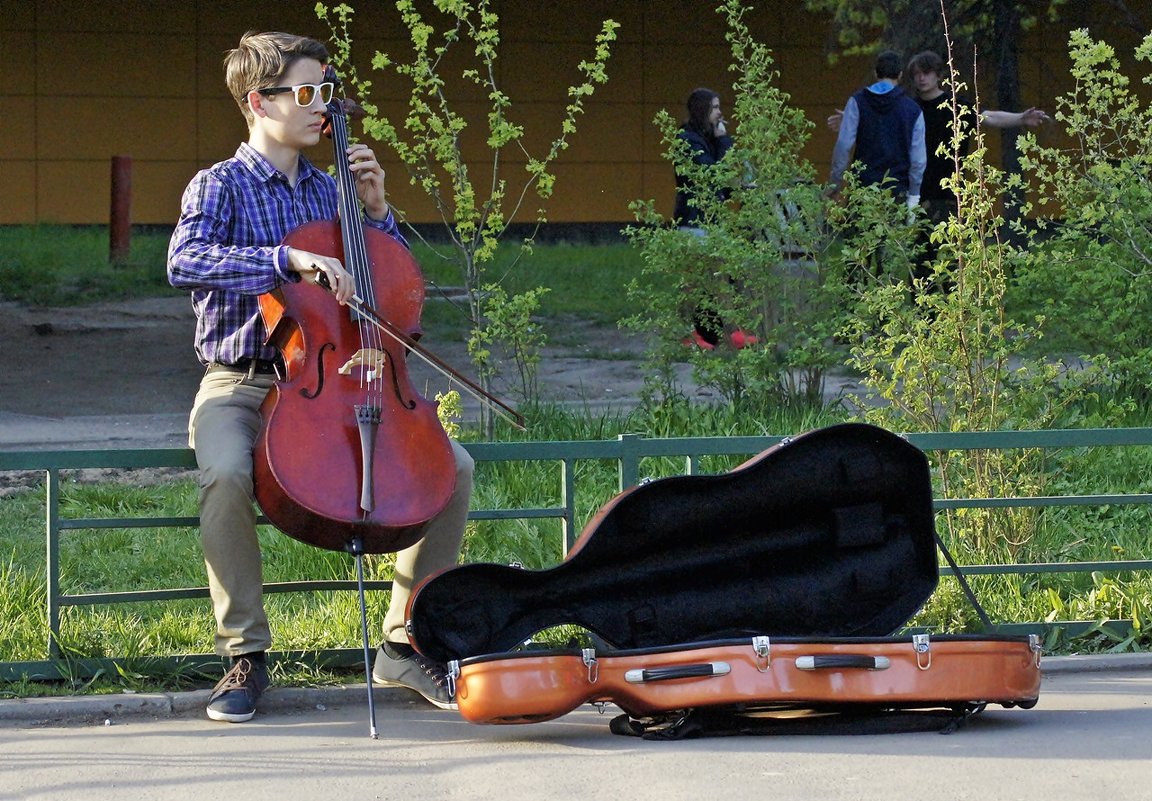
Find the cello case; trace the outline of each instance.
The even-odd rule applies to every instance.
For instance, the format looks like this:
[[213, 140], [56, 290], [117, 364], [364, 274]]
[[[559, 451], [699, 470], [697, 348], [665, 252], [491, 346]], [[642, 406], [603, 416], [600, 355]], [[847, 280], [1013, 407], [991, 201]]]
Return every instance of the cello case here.
[[[657, 479], [619, 494], [593, 517], [566, 558], [554, 568], [536, 571], [491, 564], [462, 565], [434, 575], [415, 589], [408, 606], [408, 630], [413, 645], [426, 656], [450, 665], [461, 715], [476, 723], [523, 723], [557, 718], [584, 703], [613, 702], [633, 718], [648, 718], [708, 707], [853, 709], [860, 710], [938, 708], [973, 711], [987, 703], [1029, 707], [1038, 698], [1040, 653], [1036, 637], [892, 635], [924, 604], [937, 586], [938, 568], [930, 473], [926, 455], [899, 436], [867, 424], [842, 424], [786, 439], [726, 474]], [[590, 631], [597, 647], [531, 651], [521, 647], [534, 633], [569, 623]]]

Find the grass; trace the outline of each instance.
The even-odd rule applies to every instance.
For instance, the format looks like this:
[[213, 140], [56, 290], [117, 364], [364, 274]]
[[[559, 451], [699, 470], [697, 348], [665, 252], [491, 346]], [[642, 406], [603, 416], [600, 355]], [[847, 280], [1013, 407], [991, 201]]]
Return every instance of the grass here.
[[[164, 268], [169, 234], [155, 231], [139, 232], [132, 237], [131, 257], [121, 264], [109, 263], [107, 234], [102, 227], [40, 226], [0, 226], [0, 299], [35, 306], [67, 306], [145, 297], [186, 294], [169, 286]], [[626, 243], [589, 247], [570, 244], [539, 245], [526, 254], [510, 243], [487, 269], [487, 275], [505, 280], [510, 293], [543, 286], [550, 289], [542, 297], [541, 316], [558, 321], [577, 318], [586, 323], [612, 328], [631, 312], [626, 290], [627, 282], [639, 272], [639, 256]], [[448, 290], [464, 286], [463, 274], [449, 246], [431, 246], [416, 242], [412, 251], [432, 287], [428, 298], [437, 298], [438, 288]], [[465, 338], [469, 325], [467, 303], [460, 301], [425, 303], [421, 324], [437, 341]], [[553, 338], [565, 336], [562, 323], [548, 332]]]
[[[100, 229], [0, 227], [0, 298], [29, 304], [62, 305], [169, 293], [163, 269], [166, 234], [137, 234], [128, 264], [108, 265], [106, 237]], [[105, 608], [68, 607], [63, 618], [63, 644], [70, 655], [123, 657], [117, 673], [52, 685], [24, 680], [0, 688], [0, 694], [27, 695], [54, 692], [95, 692], [202, 686], [211, 679], [184, 669], [164, 674], [149, 658], [159, 654], [205, 653], [211, 650], [211, 615], [207, 601], [180, 601], [166, 604], [144, 603]], [[195, 529], [127, 530], [65, 532], [62, 542], [62, 589], [69, 593], [203, 585], [205, 580]], [[641, 406], [632, 412], [603, 415], [553, 408], [536, 409], [532, 435], [503, 430], [500, 438], [552, 440], [608, 439], [629, 431], [653, 437], [754, 435], [803, 431], [846, 419], [841, 409], [773, 409], [752, 415], [721, 407], [676, 407], [657, 414]], [[549, 286], [541, 313], [552, 321], [575, 320], [608, 327], [631, 312], [624, 287], [640, 267], [635, 253], [626, 245], [540, 245], [514, 268], [510, 289]], [[1046, 575], [978, 577], [972, 582], [995, 620], [1147, 618], [1152, 579], [1146, 575]], [[45, 636], [42, 490], [28, 490], [0, 499], [0, 650], [7, 660], [42, 659]], [[1045, 510], [1017, 556], [1025, 561], [1149, 559], [1146, 507], [1059, 507]], [[360, 647], [356, 600], [350, 592], [271, 595], [267, 603], [278, 647], [285, 650]], [[1050, 455], [1050, 494], [1140, 492], [1152, 467], [1152, 448], [1061, 450]], [[122, 483], [62, 482], [66, 516], [195, 515], [195, 488], [190, 478], [145, 487]], [[560, 526], [552, 521], [479, 521], [470, 527], [464, 546], [464, 561], [519, 562], [530, 568], [548, 568], [561, 558]], [[475, 501], [477, 508], [509, 508], [558, 504], [558, 479], [542, 481], [540, 464], [479, 465]], [[267, 581], [353, 577], [348, 557], [315, 549], [268, 530], [262, 531]], [[954, 581], [947, 580], [915, 622], [954, 630], [975, 625], [975, 618]], [[615, 494], [615, 465], [589, 462], [578, 465], [579, 520], [586, 519]], [[1060, 651], [1132, 649], [1151, 645], [1142, 629], [1123, 635], [1101, 631], [1076, 641], [1057, 637], [1048, 645]], [[350, 676], [295, 663], [276, 666], [278, 681], [295, 685], [348, 680]], [[413, 251], [432, 280], [443, 287], [461, 284], [455, 266], [420, 245]], [[428, 303], [424, 327], [463, 332], [467, 315], [450, 304]], [[647, 460], [643, 472], [654, 478], [683, 472], [679, 458]], [[964, 563], [1004, 561], [1004, 553], [978, 553], [960, 541], [951, 545]], [[368, 578], [390, 577], [391, 556], [368, 558]], [[736, 459], [711, 459], [701, 469], [720, 473], [736, 465]], [[370, 620], [383, 618], [385, 597], [371, 593]], [[1126, 425], [1149, 425], [1148, 412], [1135, 412]], [[501, 271], [515, 255], [508, 252], [496, 264]]]
[[164, 270], [168, 237], [161, 234], [142, 234], [134, 236], [129, 259], [119, 264], [109, 264], [109, 246], [107, 232], [101, 227], [44, 226], [0, 226], [0, 298], [38, 306], [65, 306], [176, 293], [168, 284]]
[[[5, 299], [35, 305], [71, 305], [103, 300], [153, 296], [163, 292], [178, 292], [168, 285], [164, 268], [169, 237], [165, 231], [147, 230], [134, 233], [129, 259], [116, 265], [109, 262], [107, 232], [100, 226], [16, 225], [0, 227], [0, 284]], [[638, 269], [639, 256], [625, 243], [588, 246], [566, 243], [533, 246], [532, 251], [523, 251], [510, 241], [486, 269], [494, 279], [506, 280], [510, 293], [537, 286], [548, 286], [554, 290], [544, 305], [546, 315], [576, 314], [586, 318], [612, 324], [630, 311], [622, 287]], [[430, 283], [447, 289], [463, 286], [463, 274], [449, 245], [413, 243], [412, 252]]]
[[[629, 280], [640, 272], [639, 254], [629, 245], [621, 243], [590, 246], [561, 243], [550, 245], [536, 245], [531, 252], [523, 252], [515, 246], [506, 246], [486, 269], [486, 274], [500, 281], [510, 294], [542, 286], [550, 289], [541, 299], [541, 316], [552, 319], [573, 316], [589, 322], [613, 327], [632, 312], [625, 289]], [[431, 247], [415, 244], [412, 251], [429, 281], [440, 287], [459, 287], [463, 285], [462, 273], [446, 247]]]

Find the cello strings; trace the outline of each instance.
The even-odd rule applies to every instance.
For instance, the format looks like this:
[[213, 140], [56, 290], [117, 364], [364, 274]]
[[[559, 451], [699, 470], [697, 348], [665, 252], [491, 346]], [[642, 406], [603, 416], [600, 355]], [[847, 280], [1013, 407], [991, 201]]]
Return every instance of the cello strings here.
[[[380, 316], [367, 301], [375, 298], [372, 275], [365, 258], [363, 265], [346, 266], [354, 275], [357, 290], [348, 308], [358, 321], [362, 346], [369, 347], [382, 354], [389, 354], [384, 345], [386, 333], [390, 344], [394, 341], [404, 348], [404, 354], [414, 353], [435, 369], [520, 430], [526, 430], [526, 423], [521, 415], [439, 361], [403, 332], [393, 328], [391, 323]], [[339, 200], [342, 232], [346, 242], [355, 242], [357, 253], [367, 253], [360, 208], [356, 200], [354, 179], [346, 158], [339, 157], [347, 148], [348, 139], [346, 117], [337, 101], [329, 105], [333, 140], [337, 150], [335, 161], [341, 180], [339, 184]], [[382, 375], [377, 375], [375, 385], [378, 398], [382, 400], [383, 388]], [[396, 365], [386, 365], [387, 369], [394, 370]], [[362, 384], [366, 371], [362, 371]], [[345, 253], [351, 253], [346, 246]]]
[[[346, 260], [353, 263], [344, 265], [353, 276], [357, 294], [361, 297], [375, 297], [371, 273], [366, 256], [366, 245], [361, 214], [355, 191], [355, 179], [345, 158], [340, 158], [340, 154], [345, 154], [348, 146], [348, 135], [346, 117], [342, 114], [332, 114], [334, 142], [337, 150], [337, 168], [341, 179], [340, 186], [341, 217], [343, 221], [341, 228], [346, 239]], [[366, 387], [367, 394], [366, 403], [379, 408], [382, 402], [383, 390], [383, 368], [377, 361], [379, 354], [386, 353], [380, 333], [363, 315], [350, 310], [354, 317], [360, 333], [361, 348], [367, 351], [368, 362], [363, 365], [360, 374], [361, 385]]]

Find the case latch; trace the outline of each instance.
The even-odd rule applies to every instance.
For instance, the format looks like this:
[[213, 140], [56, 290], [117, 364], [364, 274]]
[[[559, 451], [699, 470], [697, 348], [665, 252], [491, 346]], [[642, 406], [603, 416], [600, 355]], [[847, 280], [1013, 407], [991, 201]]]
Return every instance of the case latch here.
[[598, 680], [598, 662], [594, 648], [582, 648], [582, 660], [587, 669], [587, 678], [589, 683], [596, 683]]
[[768, 671], [771, 666], [771, 659], [770, 654], [771, 648], [769, 636], [754, 636], [752, 640], [752, 645], [756, 655], [756, 665], [759, 672], [763, 673]]
[[1033, 634], [1029, 634], [1028, 637], [1029, 647], [1034, 655], [1036, 667], [1040, 667], [1043, 649], [1041, 643], [1039, 635]]
[[449, 697], [454, 698], [456, 694], [456, 681], [461, 672], [459, 660], [450, 660], [447, 664], [447, 677]]
[[912, 637], [912, 642], [916, 657], [917, 667], [921, 670], [928, 670], [931, 666], [932, 658], [930, 640], [930, 635], [926, 633], [921, 634], [914, 634]]

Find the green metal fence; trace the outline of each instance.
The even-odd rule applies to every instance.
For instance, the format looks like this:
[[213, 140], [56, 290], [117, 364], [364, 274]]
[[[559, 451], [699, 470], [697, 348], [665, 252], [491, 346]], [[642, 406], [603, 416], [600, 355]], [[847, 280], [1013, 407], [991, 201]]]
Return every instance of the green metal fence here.
[[[64, 518], [60, 509], [60, 474], [82, 469], [195, 468], [194, 454], [188, 449], [111, 450], [0, 452], [0, 471], [36, 471], [45, 474], [46, 601], [48, 626], [44, 659], [24, 662], [0, 661], [0, 680], [88, 675], [110, 667], [110, 660], [66, 660], [59, 646], [61, 609], [67, 607], [208, 597], [207, 587], [73, 594], [60, 592], [60, 533], [67, 531], [122, 528], [153, 528], [197, 526], [196, 517]], [[684, 458], [684, 474], [699, 474], [702, 459], [711, 456], [751, 456], [782, 440], [783, 436], [658, 439], [625, 434], [614, 440], [468, 444], [467, 448], [477, 462], [552, 462], [559, 466], [560, 504], [553, 507], [471, 510], [470, 520], [554, 519], [560, 522], [566, 551], [576, 537], [577, 464], [584, 460], [616, 461], [620, 490], [637, 484], [643, 476], [646, 458]], [[944, 451], [1152, 446], [1152, 428], [909, 434], [906, 439], [925, 451]], [[1152, 494], [1119, 494], [1034, 497], [943, 499], [935, 501], [936, 509], [1138, 504], [1152, 504]], [[1113, 561], [961, 566], [964, 575], [1146, 571], [1152, 569], [1152, 560], [1119, 560]], [[264, 590], [269, 593], [356, 589], [354, 580], [269, 583]], [[1099, 625], [1099, 621], [1062, 621], [1055, 623], [1015, 621], [1000, 627], [1005, 630], [1035, 631], [1058, 624], [1071, 634]], [[291, 655], [327, 664], [354, 664], [363, 655], [359, 649], [334, 649], [322, 652]], [[208, 654], [158, 658], [163, 661], [191, 664], [215, 662]], [[368, 582], [370, 590], [388, 590], [390, 582]], [[1109, 621], [1105, 623], [1125, 630], [1130, 621]]]

